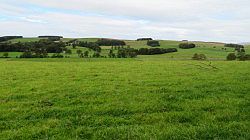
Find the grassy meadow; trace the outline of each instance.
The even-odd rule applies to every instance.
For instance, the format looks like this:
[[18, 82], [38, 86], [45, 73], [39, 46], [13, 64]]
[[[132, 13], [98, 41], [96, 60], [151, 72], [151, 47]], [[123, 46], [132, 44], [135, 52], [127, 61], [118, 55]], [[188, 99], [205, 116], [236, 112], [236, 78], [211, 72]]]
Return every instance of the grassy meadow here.
[[[240, 139], [245, 140], [250, 139], [250, 61], [225, 61], [227, 54], [233, 51], [232, 49], [222, 50], [223, 45], [216, 43], [205, 43], [199, 42], [197, 48], [185, 50], [179, 49], [177, 53], [148, 56], [139, 56], [133, 59], [103, 58], [78, 58], [75, 50], [85, 48], [72, 49], [73, 53], [70, 58], [19, 59], [14, 57], [20, 53], [9, 53], [12, 58], [0, 59], [0, 139], [7, 140], [47, 139], [56, 140], [105, 139], [173, 139], [177, 140], [184, 139]], [[196, 61], [190, 60], [194, 53], [203, 53], [208, 57], [208, 61]], [[161, 47], [167, 48], [178, 47], [179, 41], [161, 41]], [[134, 48], [148, 47], [144, 42], [126, 41], [127, 44]], [[108, 52], [109, 47], [103, 47], [103, 54]], [[250, 49], [246, 46], [246, 51], [250, 54]]]

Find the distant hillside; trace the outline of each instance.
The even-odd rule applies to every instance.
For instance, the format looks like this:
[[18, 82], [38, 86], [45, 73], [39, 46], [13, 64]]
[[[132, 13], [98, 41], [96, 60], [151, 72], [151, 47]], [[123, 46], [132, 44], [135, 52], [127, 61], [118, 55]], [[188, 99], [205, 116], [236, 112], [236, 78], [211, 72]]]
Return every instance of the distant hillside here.
[[242, 45], [250, 45], [250, 42], [242, 42], [244, 43], [239, 43]]

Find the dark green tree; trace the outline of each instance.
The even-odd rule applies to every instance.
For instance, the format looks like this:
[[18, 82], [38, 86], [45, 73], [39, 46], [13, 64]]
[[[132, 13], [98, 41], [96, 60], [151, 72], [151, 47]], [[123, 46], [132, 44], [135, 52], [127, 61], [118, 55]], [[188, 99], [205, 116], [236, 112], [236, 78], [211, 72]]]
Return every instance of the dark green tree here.
[[192, 58], [194, 60], [206, 60], [207, 58], [205, 54], [199, 54], [195, 53]]
[[77, 50], [77, 53], [80, 58], [81, 53], [82, 55], [82, 50]]
[[85, 51], [84, 53], [84, 57], [87, 58], [89, 55], [89, 51]]
[[156, 47], [160, 46], [160, 45], [159, 41], [153, 40], [149, 40], [151, 41], [147, 41], [147, 45], [152, 47]]
[[9, 54], [10, 53], [6, 52], [4, 54], [3, 52], [3, 57], [6, 58], [8, 58]]
[[229, 61], [236, 60], [237, 59], [237, 55], [236, 57], [235, 53], [231, 53], [227, 55], [227, 60]]
[[70, 49], [66, 49], [65, 54], [70, 55], [72, 54], [72, 51]]
[[110, 53], [107, 55], [111, 58], [115, 58], [115, 55], [112, 49], [108, 52]]

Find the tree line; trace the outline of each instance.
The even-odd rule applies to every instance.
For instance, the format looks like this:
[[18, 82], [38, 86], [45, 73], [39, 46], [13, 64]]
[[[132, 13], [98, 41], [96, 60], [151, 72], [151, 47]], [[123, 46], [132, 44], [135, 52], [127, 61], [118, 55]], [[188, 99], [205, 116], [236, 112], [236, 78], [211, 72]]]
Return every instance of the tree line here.
[[175, 48], [140, 48], [137, 53], [139, 55], [155, 55], [160, 54], [171, 53], [179, 51]]
[[147, 41], [154, 40], [152, 38], [138, 38], [137, 41]]
[[41, 40], [36, 42], [30, 42], [20, 43], [22, 42], [14, 43], [0, 43], [0, 52], [23, 52], [23, 54], [19, 57], [24, 58], [41, 58], [48, 57], [48, 53], [54, 53], [58, 54], [68, 50], [66, 47], [65, 43], [61, 42], [55, 42], [50, 40], [44, 39]]
[[[121, 47], [116, 50], [117, 49], [110, 49], [109, 54], [108, 52], [108, 57], [113, 58], [134, 58], [138, 56], [136, 55], [152, 55], [161, 54], [177, 52], [178, 50], [175, 48], [144, 48], [140, 48], [139, 50], [134, 48], [126, 47], [128, 48], [122, 47]], [[89, 57], [88, 53], [90, 52], [86, 51], [84, 53], [80, 50], [77, 50], [77, 53], [79, 57], [84, 58]], [[101, 56], [99, 52], [95, 52], [91, 57], [104, 57], [106, 56]]]
[[125, 41], [121, 40], [109, 39], [98, 39], [96, 43], [100, 46], [125, 46], [126, 45]]
[[4, 37], [0, 37], [0, 42], [2, 42], [14, 39], [23, 38], [23, 36], [2, 36]]
[[178, 50], [175, 48], [141, 48], [138, 50], [139, 49], [129, 48], [119, 48], [116, 56], [115, 54], [114, 54], [112, 49], [110, 50], [109, 57], [116, 58], [114, 57], [123, 58], [133, 58], [138, 56], [136, 55], [152, 55], [161, 54], [177, 52]]
[[243, 50], [241, 49], [244, 49], [244, 45], [236, 44], [225, 44], [224, 47], [234, 48], [236, 52], [237, 51], [239, 52]]
[[61, 42], [56, 42], [49, 40], [44, 40], [46, 39], [34, 42], [30, 42], [20, 43], [22, 42], [14, 43], [0, 43], [0, 52], [23, 52], [28, 51], [43, 50], [41, 49], [46, 50], [47, 53], [58, 53], [62, 52], [65, 48], [66, 47], [65, 43]]

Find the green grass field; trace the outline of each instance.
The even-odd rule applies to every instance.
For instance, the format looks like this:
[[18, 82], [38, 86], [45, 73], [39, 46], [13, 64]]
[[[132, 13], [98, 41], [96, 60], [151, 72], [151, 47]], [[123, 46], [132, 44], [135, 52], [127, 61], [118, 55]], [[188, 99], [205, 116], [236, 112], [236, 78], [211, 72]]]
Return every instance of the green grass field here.
[[249, 84], [250, 80], [250, 62], [237, 62], [213, 61], [210, 67], [209, 62], [149, 60], [140, 58], [134, 59], [72, 59], [4, 59], [0, 60], [0, 69], [1, 73], [0, 82], [0, 138], [5, 139], [76, 139], [107, 139], [250, 139], [250, 96], [249, 94], [250, 88]]
[[[250, 139], [250, 61], [226, 61], [226, 56], [235, 50], [229, 48], [225, 51], [222, 43], [213, 43], [195, 42], [198, 47], [193, 49], [178, 49], [178, 52], [151, 56], [143, 55], [133, 59], [105, 58], [79, 58], [76, 52], [80, 48], [83, 52], [89, 49], [78, 47], [74, 49], [68, 46], [73, 51], [69, 58], [22, 59], [14, 57], [21, 55], [20, 51], [8, 53], [11, 58], [0, 59], [0, 140], [50, 139], [55, 140], [106, 139], [173, 139], [177, 140], [184, 139], [222, 139], [226, 140], [233, 139], [239, 139], [246, 140]], [[179, 41], [160, 40], [161, 48], [178, 48]], [[135, 41], [127, 40], [126, 43], [132, 48], [148, 48], [145, 41]], [[203, 53], [208, 57], [208, 61], [195, 61], [191, 60], [194, 53]], [[107, 56], [110, 47], [102, 46], [102, 55]], [[28, 42], [36, 39], [25, 39], [15, 40], [10, 42]], [[83, 38], [80, 40], [94, 42], [98, 38]], [[246, 46], [246, 53], [250, 53], [250, 46]], [[62, 41], [72, 40], [67, 38]]]

